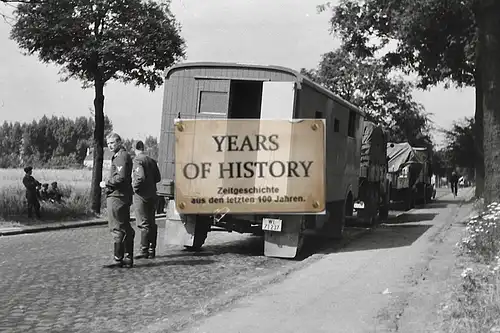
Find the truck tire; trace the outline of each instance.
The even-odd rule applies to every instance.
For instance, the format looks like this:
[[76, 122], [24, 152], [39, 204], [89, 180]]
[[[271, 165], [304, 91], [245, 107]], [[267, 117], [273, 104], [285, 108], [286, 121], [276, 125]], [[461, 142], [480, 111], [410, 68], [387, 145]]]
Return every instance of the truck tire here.
[[411, 188], [410, 188], [406, 190], [406, 194], [404, 204], [405, 202], [405, 210], [409, 210], [413, 208], [414, 207], [414, 203], [413, 192]]
[[[384, 193], [383, 202], [380, 204], [379, 209], [379, 220], [381, 221], [385, 221], [388, 219], [389, 215], [389, 214], [390, 194], [388, 192]], [[386, 191], [388, 191], [387, 187], [386, 186]]]
[[193, 246], [185, 246], [185, 248], [191, 250], [196, 251], [200, 250], [204, 243], [208, 235], [208, 233], [210, 229], [210, 218], [205, 216], [201, 217], [202, 216], [197, 216], [197, 220], [195, 226]]
[[333, 209], [331, 213], [332, 215], [332, 221], [330, 222], [331, 226], [330, 225], [331, 231], [331, 237], [334, 239], [342, 239], [344, 235], [344, 232], [346, 220], [346, 210], [348, 210], [349, 200], [343, 200], [345, 201], [335, 204], [337, 209]]
[[379, 207], [379, 218], [381, 221], [385, 220], [384, 221], [388, 219], [389, 213], [389, 207], [386, 205], [384, 205]]

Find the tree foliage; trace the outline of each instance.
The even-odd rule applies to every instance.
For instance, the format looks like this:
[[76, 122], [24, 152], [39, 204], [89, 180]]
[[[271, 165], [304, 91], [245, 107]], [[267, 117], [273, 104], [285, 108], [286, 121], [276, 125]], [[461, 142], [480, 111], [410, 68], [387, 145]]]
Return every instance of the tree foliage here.
[[179, 34], [180, 28], [169, 8], [169, 2], [161, 3], [150, 0], [46, 0], [39, 2], [20, 3], [14, 13], [16, 21], [10, 35], [27, 54], [37, 54], [41, 62], [58, 64], [62, 69], [63, 79], [75, 78], [82, 81], [84, 87], [93, 86], [95, 91], [94, 108], [95, 112], [94, 153], [94, 164], [92, 182], [92, 208], [96, 213], [100, 213], [101, 191], [99, 186], [102, 176], [104, 133], [104, 85], [112, 79], [144, 85], [153, 90], [163, 83], [163, 71], [185, 56], [185, 42]]
[[430, 133], [430, 121], [422, 106], [413, 100], [412, 91], [413, 85], [399, 76], [395, 76], [391, 70], [385, 66], [380, 59], [372, 58], [358, 59], [344, 49], [340, 48], [334, 51], [324, 54], [317, 68], [312, 70], [301, 69], [301, 73], [307, 76], [344, 99], [359, 107], [366, 112], [368, 119], [387, 128], [391, 142], [402, 142], [407, 141], [416, 146], [422, 145], [427, 146], [431, 144]]
[[[407, 0], [341, 0], [337, 6], [330, 6], [332, 13], [331, 23], [333, 32], [342, 39], [344, 47], [358, 57], [372, 57], [391, 43], [394, 50], [386, 51], [381, 58], [386, 66], [399, 68], [408, 72], [417, 72], [419, 79], [419, 87], [426, 88], [442, 82], [451, 83], [460, 86], [474, 84], [475, 64], [475, 55], [477, 36], [473, 4], [474, 0], [423, 0], [419, 1]], [[321, 6], [322, 11], [328, 7]]]
[[21, 3], [14, 12], [17, 20], [10, 35], [18, 44], [30, 54], [37, 53], [40, 60], [47, 63], [51, 62], [62, 66], [66, 78], [77, 78], [87, 85], [93, 85], [96, 80], [104, 82], [115, 79], [125, 82], [133, 82], [147, 86], [152, 90], [163, 83], [163, 71], [184, 55], [184, 41], [178, 34], [179, 27], [169, 9], [168, 5], [162, 5], [153, 1], [125, 0], [45, 0], [41, 2]]
[[455, 166], [472, 169], [474, 168], [474, 162], [477, 157], [477, 154], [475, 149], [474, 134], [474, 126], [475, 128], [474, 118], [466, 118], [460, 122], [455, 122], [450, 130], [445, 131], [447, 144], [446, 149], [448, 152], [450, 163]]
[[[475, 129], [477, 158], [476, 163], [476, 196], [482, 195], [484, 182], [483, 127], [483, 110], [482, 97], [483, 93], [482, 74], [478, 65], [481, 61], [481, 55], [479, 51], [479, 32], [477, 15], [480, 1], [474, 0], [423, 0], [419, 1], [405, 0], [341, 0], [335, 7], [328, 4], [319, 6], [320, 11], [332, 9], [332, 31], [341, 38], [346, 49], [360, 58], [382, 53], [385, 66], [402, 69], [405, 73], [415, 72], [419, 78], [418, 87], [425, 88], [442, 83], [447, 87], [451, 84], [459, 87], [466, 86], [474, 86], [476, 91]], [[386, 46], [391, 46], [392, 50], [387, 51]]]
[[[37, 167], [60, 168], [81, 167], [87, 154], [87, 149], [92, 146], [94, 128], [95, 124], [93, 118], [79, 117], [74, 120], [63, 117], [54, 117], [50, 118], [43, 116], [40, 120], [29, 123], [14, 123], [4, 122], [0, 129], [0, 168], [15, 168], [30, 165]], [[108, 133], [112, 131], [112, 122], [105, 116], [105, 128]]]

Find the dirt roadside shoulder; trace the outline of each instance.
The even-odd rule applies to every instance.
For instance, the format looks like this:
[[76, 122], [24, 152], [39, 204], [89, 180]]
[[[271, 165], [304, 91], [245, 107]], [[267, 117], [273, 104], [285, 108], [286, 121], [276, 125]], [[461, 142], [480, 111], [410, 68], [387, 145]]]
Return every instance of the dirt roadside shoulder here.
[[465, 227], [464, 221], [466, 221], [473, 211], [473, 203], [467, 202], [473, 194], [467, 193], [464, 201], [459, 206], [457, 211], [450, 219], [435, 235], [432, 239], [433, 246], [429, 247], [427, 253], [419, 264], [414, 267], [412, 276], [408, 277], [407, 284], [407, 296], [403, 299], [396, 300], [386, 311], [390, 313], [391, 326], [387, 332], [417, 333], [422, 332], [442, 332], [443, 327], [441, 313], [443, 306], [448, 298], [451, 291], [450, 286], [455, 283], [456, 263], [456, 245], [460, 240]]

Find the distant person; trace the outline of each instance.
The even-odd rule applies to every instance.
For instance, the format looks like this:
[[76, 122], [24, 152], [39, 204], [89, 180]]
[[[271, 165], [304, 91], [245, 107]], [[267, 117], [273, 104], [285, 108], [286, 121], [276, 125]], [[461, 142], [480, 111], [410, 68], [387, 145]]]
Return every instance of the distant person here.
[[132, 183], [134, 194], [133, 199], [137, 226], [141, 231], [141, 245], [140, 254], [135, 258], [140, 259], [154, 259], [156, 254], [157, 236], [158, 228], [155, 219], [156, 206], [158, 201], [156, 184], [161, 180], [160, 172], [156, 161], [144, 153], [144, 144], [141, 140], [133, 143], [135, 153], [135, 157], [133, 161]]
[[24, 168], [25, 174], [23, 178], [23, 184], [26, 189], [26, 196], [28, 208], [28, 217], [31, 218], [33, 209], [37, 218], [41, 218], [40, 208], [40, 204], [38, 198], [38, 192], [37, 187], [41, 187], [41, 183], [36, 180], [32, 175], [33, 168], [30, 166]]
[[455, 171], [453, 171], [450, 179], [451, 189], [451, 190], [455, 197], [457, 196], [458, 192], [458, 185], [459, 177]]
[[111, 160], [110, 178], [106, 181], [101, 181], [100, 186], [106, 189], [108, 218], [109, 227], [114, 237], [114, 259], [120, 266], [133, 267], [133, 253], [135, 232], [130, 223], [130, 210], [133, 195], [131, 174], [132, 172], [132, 160], [130, 155], [123, 146], [121, 137], [115, 133], [111, 133], [107, 138], [107, 146], [114, 154]]
[[47, 192], [48, 199], [52, 202], [62, 203], [62, 195], [58, 187], [58, 183], [56, 182], [52, 182]]
[[436, 193], [436, 175], [432, 175], [431, 179], [432, 191], [433, 191], [432, 194], [432, 199], [435, 199]]

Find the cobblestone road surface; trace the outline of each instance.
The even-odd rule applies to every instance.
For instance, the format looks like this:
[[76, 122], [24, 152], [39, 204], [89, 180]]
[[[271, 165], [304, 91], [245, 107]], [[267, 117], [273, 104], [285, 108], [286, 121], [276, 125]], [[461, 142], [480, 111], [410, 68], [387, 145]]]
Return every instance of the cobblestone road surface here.
[[[206, 314], [209, 302], [231, 290], [237, 290], [262, 276], [302, 264], [298, 261], [264, 257], [262, 238], [252, 236], [217, 232], [210, 233], [203, 251], [198, 253], [187, 252], [181, 247], [161, 248], [155, 260], [137, 261], [133, 269], [114, 269], [107, 266], [112, 263], [112, 238], [106, 227], [87, 227], [34, 234], [0, 237], [0, 332], [131, 332], [142, 331], [149, 325], [161, 322], [163, 327], [171, 327], [166, 331], [171, 332], [181, 325], [192, 320], [193, 316]], [[159, 244], [163, 241], [164, 222], [160, 221]], [[361, 231], [352, 227], [347, 233], [351, 235]], [[139, 233], [136, 233], [136, 250], [139, 242]]]
[[[162, 249], [154, 260], [136, 260], [134, 269], [120, 269], [107, 267], [112, 263], [112, 239], [106, 227], [89, 227], [34, 234], [0, 237], [0, 303], [0, 332], [136, 332], [157, 321], [168, 321], [173, 330], [177, 325], [187, 321], [192, 316], [206, 311], [206, 304], [215, 297], [237, 287], [248, 284], [250, 280], [298, 264], [298, 261], [264, 257], [262, 238], [234, 233], [211, 232], [203, 252], [195, 253], [184, 251], [182, 247], [174, 247], [168, 250]], [[162, 244], [164, 223], [159, 222], [159, 244]], [[137, 249], [139, 240], [137, 234], [135, 240]]]

